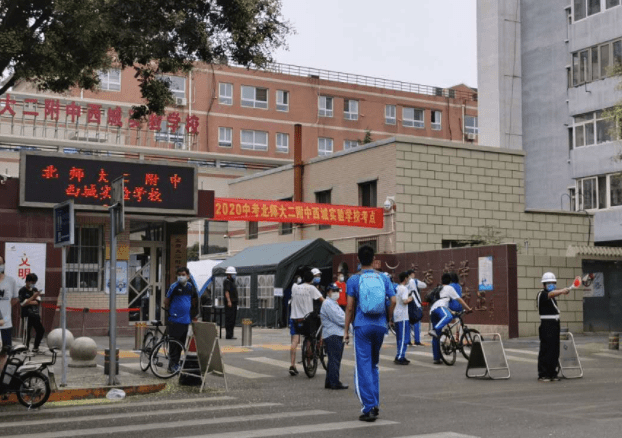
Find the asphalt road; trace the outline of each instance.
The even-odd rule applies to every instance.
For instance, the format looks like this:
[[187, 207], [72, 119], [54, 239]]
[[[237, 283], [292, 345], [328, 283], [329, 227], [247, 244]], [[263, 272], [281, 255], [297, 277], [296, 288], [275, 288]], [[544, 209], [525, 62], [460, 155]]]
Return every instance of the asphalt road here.
[[[308, 437], [425, 437], [429, 438], [508, 437], [619, 437], [622, 429], [620, 398], [622, 352], [607, 350], [606, 338], [577, 338], [577, 345], [584, 370], [583, 378], [556, 382], [538, 382], [536, 368], [538, 343], [536, 339], [504, 341], [511, 376], [509, 380], [469, 379], [465, 376], [467, 362], [459, 356], [455, 366], [433, 365], [429, 346], [410, 348], [408, 356], [412, 361], [407, 367], [392, 363], [395, 352], [394, 339], [387, 337], [381, 359], [381, 412], [378, 421], [371, 423], [358, 422], [360, 405], [352, 390], [334, 391], [324, 389], [324, 372], [320, 367], [314, 379], [306, 378], [299, 364], [300, 375], [291, 378], [288, 373], [289, 352], [286, 345], [287, 332], [275, 333], [274, 342], [265, 342], [248, 349], [225, 345], [224, 360], [228, 370], [227, 378], [228, 392], [224, 392], [224, 378], [208, 375], [209, 390], [199, 395], [197, 387], [181, 387], [175, 384], [157, 395], [129, 397], [121, 402], [109, 402], [105, 400], [47, 404], [41, 409], [30, 412], [19, 406], [10, 406], [0, 412], [0, 435], [4, 437], [35, 437], [40, 438], [98, 436], [166, 438], [303, 436]], [[353, 373], [351, 346], [344, 353], [342, 381], [352, 387]], [[137, 372], [132, 361], [124, 360], [121, 366], [128, 372]]]

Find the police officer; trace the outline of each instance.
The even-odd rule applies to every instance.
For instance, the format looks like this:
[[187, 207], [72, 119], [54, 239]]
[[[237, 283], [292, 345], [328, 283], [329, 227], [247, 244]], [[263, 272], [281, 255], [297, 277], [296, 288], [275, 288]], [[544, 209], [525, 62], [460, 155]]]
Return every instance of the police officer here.
[[538, 358], [538, 380], [546, 382], [554, 380], [560, 380], [557, 375], [560, 350], [560, 312], [555, 297], [563, 294], [566, 295], [570, 292], [570, 288], [557, 289], [556, 286], [557, 281], [555, 275], [551, 272], [545, 272], [542, 278], [543, 289], [538, 292], [537, 299], [537, 305], [541, 322], [539, 329], [540, 347]]
[[237, 339], [233, 336], [237, 316], [238, 298], [238, 294], [237, 287], [235, 283], [235, 276], [238, 274], [234, 266], [228, 266], [225, 271], [226, 277], [223, 283], [223, 288], [225, 312], [225, 317], [226, 339]]

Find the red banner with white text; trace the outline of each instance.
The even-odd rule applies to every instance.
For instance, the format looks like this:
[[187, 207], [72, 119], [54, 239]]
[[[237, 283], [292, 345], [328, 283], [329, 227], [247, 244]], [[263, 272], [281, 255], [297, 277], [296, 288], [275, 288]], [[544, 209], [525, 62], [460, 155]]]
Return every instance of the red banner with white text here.
[[213, 220], [218, 221], [245, 221], [317, 224], [373, 228], [383, 228], [384, 224], [383, 209], [379, 208], [297, 202], [222, 198], [215, 198], [214, 202], [215, 212]]

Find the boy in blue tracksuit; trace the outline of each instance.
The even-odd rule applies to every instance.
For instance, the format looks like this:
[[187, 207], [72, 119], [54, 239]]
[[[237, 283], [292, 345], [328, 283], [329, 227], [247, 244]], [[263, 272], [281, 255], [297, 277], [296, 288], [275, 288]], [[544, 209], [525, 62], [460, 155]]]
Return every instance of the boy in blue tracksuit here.
[[[346, 285], [347, 303], [344, 334], [344, 343], [349, 343], [349, 325], [353, 320], [354, 332], [355, 368], [354, 381], [355, 391], [362, 406], [362, 414], [358, 420], [370, 422], [375, 421], [379, 413], [379, 371], [378, 367], [380, 351], [385, 335], [388, 331], [387, 320], [392, 318], [395, 305], [395, 294], [390, 279], [373, 270], [374, 249], [366, 245], [360, 248], [358, 252], [358, 258], [361, 264], [361, 271], [349, 278]], [[390, 306], [380, 314], [372, 315], [363, 313], [360, 307], [359, 298], [359, 287], [362, 275], [368, 275], [373, 277], [376, 282], [378, 277], [384, 286], [385, 295], [389, 297], [391, 301]]]

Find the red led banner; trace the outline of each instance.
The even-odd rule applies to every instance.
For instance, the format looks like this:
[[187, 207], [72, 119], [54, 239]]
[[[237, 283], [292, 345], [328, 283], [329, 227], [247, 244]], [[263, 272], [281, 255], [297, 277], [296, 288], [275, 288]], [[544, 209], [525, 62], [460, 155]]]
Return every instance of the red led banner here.
[[383, 228], [384, 224], [383, 210], [378, 208], [338, 205], [295, 202], [221, 198], [215, 198], [215, 213], [213, 221], [252, 221], [318, 224], [374, 228]]

